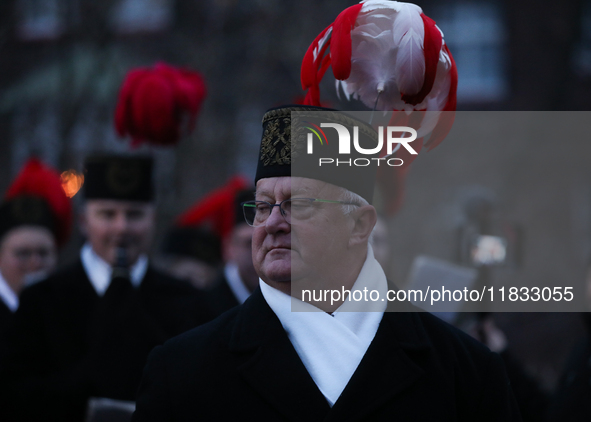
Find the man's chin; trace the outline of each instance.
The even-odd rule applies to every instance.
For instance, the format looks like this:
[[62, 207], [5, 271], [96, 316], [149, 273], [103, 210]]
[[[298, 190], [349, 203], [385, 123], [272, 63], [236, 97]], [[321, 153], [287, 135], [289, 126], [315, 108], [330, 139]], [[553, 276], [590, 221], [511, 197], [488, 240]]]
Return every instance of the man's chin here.
[[274, 283], [286, 283], [291, 282], [291, 271], [289, 270], [281, 270], [279, 271], [271, 271], [267, 272], [266, 277], [264, 277], [264, 280], [269, 280], [269, 282]]
[[[140, 253], [137, 249], [133, 249], [127, 248], [126, 251], [126, 262], [127, 266], [131, 266], [135, 264], [139, 257]], [[104, 255], [108, 255], [108, 259], [105, 259], [105, 257], [101, 256], [104, 260], [108, 262], [111, 266], [115, 266], [117, 263], [117, 248], [112, 248]]]

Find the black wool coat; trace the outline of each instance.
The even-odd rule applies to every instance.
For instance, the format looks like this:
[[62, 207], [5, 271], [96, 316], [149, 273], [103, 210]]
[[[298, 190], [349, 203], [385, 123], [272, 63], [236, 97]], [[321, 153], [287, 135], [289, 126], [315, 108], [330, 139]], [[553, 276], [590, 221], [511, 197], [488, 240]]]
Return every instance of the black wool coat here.
[[299, 358], [280, 322], [258, 288], [245, 303], [209, 323], [175, 338], [156, 348], [150, 355], [139, 391], [133, 422], [204, 421], [256, 420], [265, 421], [467, 421], [521, 421], [501, 359], [475, 340], [426, 312], [385, 313], [375, 337], [359, 366], [337, 402], [331, 409]]
[[11, 321], [13, 316], [13, 312], [8, 308], [4, 302], [0, 299], [0, 335], [6, 330], [9, 325]]
[[591, 420], [591, 313], [583, 313], [581, 314], [587, 329], [587, 337], [579, 342], [572, 351], [568, 359], [557, 388], [551, 401], [549, 416], [548, 420], [554, 422], [579, 422]]
[[76, 422], [84, 420], [88, 398], [93, 397], [105, 397], [123, 400], [134, 400], [143, 367], [151, 349], [169, 339], [210, 319], [204, 295], [186, 283], [149, 267], [138, 289], [129, 288], [123, 294], [114, 290], [99, 297], [88, 279], [81, 262], [79, 261], [72, 266], [57, 272], [47, 279], [25, 290], [13, 322], [4, 339], [5, 349], [0, 358], [0, 386], [1, 390], [0, 421], [47, 421]]

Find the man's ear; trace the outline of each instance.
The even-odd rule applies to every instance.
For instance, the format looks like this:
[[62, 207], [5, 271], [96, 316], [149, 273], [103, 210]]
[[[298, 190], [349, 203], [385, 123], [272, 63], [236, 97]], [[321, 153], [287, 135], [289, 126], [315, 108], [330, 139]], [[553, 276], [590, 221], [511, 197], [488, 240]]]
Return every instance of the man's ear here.
[[374, 207], [370, 205], [366, 205], [357, 208], [351, 215], [354, 221], [354, 225], [348, 245], [353, 246], [363, 244], [367, 244], [370, 236], [377, 221], [377, 213]]

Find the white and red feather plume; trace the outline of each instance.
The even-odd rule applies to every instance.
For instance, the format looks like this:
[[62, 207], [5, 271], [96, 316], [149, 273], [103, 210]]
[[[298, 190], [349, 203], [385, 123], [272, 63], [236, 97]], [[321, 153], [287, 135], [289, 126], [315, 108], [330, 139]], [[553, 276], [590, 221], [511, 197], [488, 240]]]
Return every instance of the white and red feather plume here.
[[[444, 42], [442, 33], [432, 20], [423, 13], [420, 7], [410, 3], [384, 0], [367, 0], [342, 11], [334, 22], [321, 32], [308, 49], [302, 63], [301, 76], [302, 88], [307, 91], [305, 103], [309, 105], [320, 105], [319, 83], [330, 66], [337, 81], [337, 88], [342, 89], [346, 96], [358, 99], [371, 108], [390, 111], [454, 111], [456, 106], [457, 72], [452, 56]], [[442, 139], [433, 139], [433, 132], [428, 147], [432, 148]], [[426, 126], [432, 131], [438, 124], [431, 122]]]
[[[383, 0], [366, 0], [341, 12], [332, 24], [322, 31], [310, 45], [303, 59], [301, 71], [302, 88], [307, 92], [304, 104], [320, 106], [320, 93], [319, 84], [330, 66], [336, 79], [337, 94], [342, 90], [346, 97], [358, 99], [371, 109], [393, 112], [389, 126], [412, 126], [418, 130], [418, 139], [412, 144], [415, 150], [420, 151], [425, 136], [430, 135], [424, 146], [429, 150], [435, 147], [445, 138], [453, 123], [453, 113], [440, 113], [445, 111], [454, 112], [456, 107], [457, 73], [456, 65], [439, 29], [433, 20], [426, 16], [420, 7], [411, 3]], [[404, 173], [415, 157], [402, 150], [396, 154], [405, 161]]]

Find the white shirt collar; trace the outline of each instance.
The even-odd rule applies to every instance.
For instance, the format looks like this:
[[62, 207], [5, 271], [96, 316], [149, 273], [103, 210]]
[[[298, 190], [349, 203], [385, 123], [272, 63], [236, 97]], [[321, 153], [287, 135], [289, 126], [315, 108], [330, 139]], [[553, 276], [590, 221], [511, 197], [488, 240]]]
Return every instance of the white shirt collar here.
[[[99, 296], [103, 296], [110, 284], [112, 271], [112, 267], [105, 261], [95, 253], [90, 244], [86, 243], [82, 248], [80, 254], [81, 260], [85, 271], [92, 285]], [[146, 255], [140, 255], [135, 264], [130, 267], [130, 277], [132, 285], [137, 288], [141, 283], [147, 270], [148, 260]]]
[[0, 298], [5, 304], [9, 309], [10, 311], [15, 312], [19, 305], [19, 299], [17, 294], [10, 287], [2, 275], [0, 273]]
[[232, 263], [227, 263], [224, 268], [224, 273], [227, 283], [239, 304], [241, 304], [250, 296], [250, 292], [243, 282], [239, 273], [238, 267]]
[[[336, 402], [363, 358], [377, 331], [387, 305], [387, 301], [369, 302], [346, 302], [331, 315], [322, 311], [310, 304], [303, 302], [273, 288], [260, 280], [261, 291], [265, 299], [280, 321], [297, 353], [312, 378], [331, 406]], [[381, 298], [385, 298], [388, 288], [385, 273], [374, 257], [372, 249], [369, 245], [367, 258], [358, 277], [351, 290], [378, 290]]]

